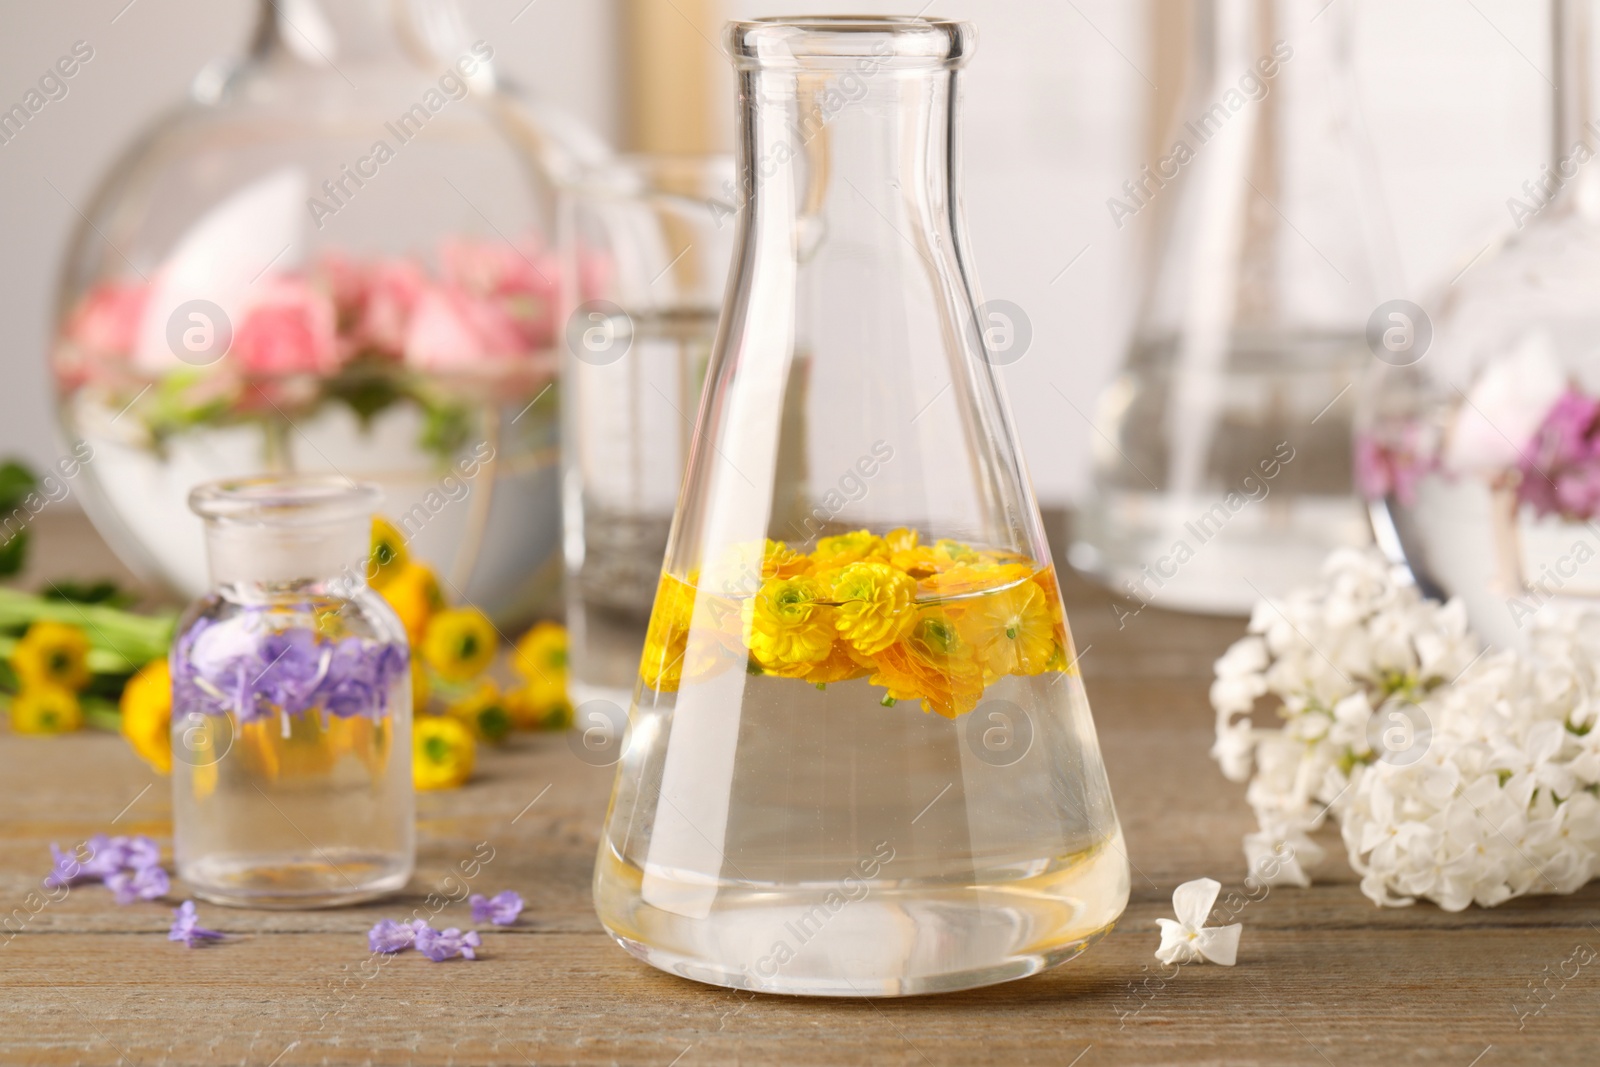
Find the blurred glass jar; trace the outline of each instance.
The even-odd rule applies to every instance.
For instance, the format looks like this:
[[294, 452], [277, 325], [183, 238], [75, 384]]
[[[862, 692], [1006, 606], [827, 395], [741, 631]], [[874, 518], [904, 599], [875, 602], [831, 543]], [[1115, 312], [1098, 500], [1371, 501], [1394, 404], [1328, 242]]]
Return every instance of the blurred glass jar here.
[[560, 264], [553, 242], [554, 194], [545, 167], [563, 155], [560, 144], [496, 87], [491, 44], [467, 36], [452, 0], [264, 0], [248, 57], [203, 71], [190, 99], [139, 137], [94, 196], [65, 259], [53, 364], [66, 432], [93, 446], [84, 506], [113, 547], [136, 570], [194, 596], [205, 584], [200, 538], [183, 514], [186, 492], [197, 482], [271, 471], [336, 472], [380, 483], [414, 554], [436, 566], [457, 594], [504, 618], [526, 614], [554, 592], [559, 571], [555, 336]]
[[724, 297], [735, 227], [735, 171], [731, 157], [629, 157], [587, 172], [565, 197], [569, 288], [566, 343], [563, 355], [564, 513], [569, 643], [569, 683], [575, 705], [598, 698], [626, 708], [633, 692], [679, 489], [694, 437], [695, 419]]
[[170, 656], [173, 688], [172, 728], [175, 856], [179, 875], [198, 896], [218, 903], [257, 907], [317, 907], [370, 899], [404, 887], [414, 865], [414, 798], [411, 767], [411, 678], [406, 634], [396, 614], [366, 583], [371, 516], [382, 495], [376, 488], [330, 476], [212, 483], [195, 488], [189, 503], [203, 519], [213, 588], [180, 619]]
[[1083, 509], [1070, 561], [1137, 602], [1197, 612], [1247, 612], [1255, 601], [1314, 575], [1332, 548], [1371, 540], [1350, 471], [1352, 401], [1344, 394], [1370, 358], [1363, 340], [1365, 326], [1388, 283], [1388, 236], [1352, 97], [1346, 12], [1321, 0], [1200, 0], [1193, 6], [1195, 47], [1190, 84], [1167, 155], [1143, 169], [1110, 204], [1119, 229], [1147, 211], [1159, 214], [1154, 263], [1124, 366], [1098, 400], [1093, 497]]
[[1600, 598], [1600, 360], [1600, 162], [1600, 96], [1594, 83], [1600, 4], [1593, 0], [1553, 0], [1552, 19], [1555, 66], [1553, 159], [1507, 201], [1515, 229], [1444, 291], [1432, 312], [1412, 307], [1388, 326], [1404, 341], [1365, 383], [1356, 448], [1357, 473], [1382, 545], [1407, 562], [1426, 592], [1461, 597], [1473, 625], [1486, 640], [1510, 648], [1527, 636], [1533, 621]]

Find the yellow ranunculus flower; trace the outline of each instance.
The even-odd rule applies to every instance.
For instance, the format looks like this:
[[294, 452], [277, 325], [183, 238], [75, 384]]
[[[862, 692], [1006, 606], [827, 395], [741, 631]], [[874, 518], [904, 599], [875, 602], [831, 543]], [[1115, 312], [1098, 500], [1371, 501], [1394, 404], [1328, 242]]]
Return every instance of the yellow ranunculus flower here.
[[684, 659], [695, 601], [695, 590], [693, 586], [670, 574], [662, 574], [646, 635], [645, 646], [641, 657], [640, 674], [645, 684], [658, 692], [675, 692], [681, 683]]
[[817, 571], [835, 568], [870, 559], [885, 562], [890, 558], [890, 549], [885, 540], [864, 529], [854, 532], [821, 538], [810, 556]]
[[438, 613], [428, 621], [421, 647], [422, 656], [428, 666], [444, 679], [453, 682], [471, 680], [490, 666], [496, 653], [496, 630], [488, 618], [477, 608], [451, 608]]
[[977, 707], [984, 690], [983, 672], [970, 647], [962, 638], [950, 614], [937, 605], [920, 609], [916, 623], [905, 640], [887, 649], [874, 659], [877, 669], [870, 681], [887, 689], [889, 696], [897, 700], [920, 700], [924, 709], [952, 719]]
[[507, 690], [504, 695], [506, 707], [515, 728], [519, 730], [562, 730], [571, 726], [573, 719], [572, 706], [564, 694], [552, 702], [544, 694], [536, 695], [528, 685]]
[[966, 641], [972, 646], [987, 675], [994, 678], [1009, 674], [1036, 675], [1046, 670], [1057, 649], [1057, 627], [1043, 589], [1035, 582], [1025, 581], [1008, 588], [969, 599], [957, 625]]
[[425, 715], [417, 718], [413, 726], [413, 773], [415, 787], [420, 790], [429, 790], [455, 788], [465, 783], [471, 776], [475, 759], [475, 744], [471, 730], [452, 717]]
[[371, 529], [370, 553], [367, 576], [371, 587], [380, 590], [407, 568], [410, 559], [403, 533], [390, 522], [379, 516], [374, 516]]
[[868, 656], [875, 655], [904, 637], [916, 621], [915, 600], [917, 585], [915, 580], [886, 564], [874, 562], [858, 562], [831, 573], [830, 596], [837, 604], [834, 614], [834, 624], [840, 636], [857, 651]]
[[846, 681], [868, 676], [873, 673], [874, 667], [871, 660], [857, 652], [846, 641], [838, 641], [834, 645], [828, 657], [820, 663], [813, 665], [802, 677], [804, 681], [821, 687], [831, 683]]
[[48, 685], [75, 692], [87, 685], [91, 677], [88, 665], [89, 641], [81, 629], [72, 625], [46, 620], [39, 620], [32, 623], [11, 654], [10, 661], [23, 687]]
[[767, 580], [756, 595], [743, 602], [741, 614], [745, 644], [760, 666], [769, 673], [785, 677], [802, 677], [828, 657], [834, 643], [833, 608], [826, 603], [828, 593], [820, 581], [812, 577]]
[[999, 588], [1003, 586], [1029, 581], [1035, 571], [1030, 565], [1008, 562], [1002, 563], [990, 561], [976, 562], [958, 561], [937, 572], [920, 579], [919, 588], [923, 593], [938, 597], [950, 597]]
[[908, 552], [917, 548], [920, 543], [920, 536], [917, 530], [902, 527], [891, 531], [885, 535], [884, 540], [892, 553]]
[[568, 657], [568, 632], [559, 622], [543, 621], [534, 626], [518, 640], [512, 662], [513, 669], [526, 680], [530, 694], [538, 703], [551, 703], [565, 698]]
[[435, 574], [424, 564], [412, 562], [388, 580], [379, 592], [395, 611], [405, 628], [413, 649], [421, 645], [429, 621], [436, 612], [443, 609], [444, 602]]
[[169, 666], [166, 658], [148, 662], [126, 684], [120, 701], [121, 733], [139, 757], [160, 773], [170, 773], [172, 761], [170, 726], [172, 703], [172, 688]]
[[11, 706], [11, 724], [15, 733], [47, 735], [79, 730], [84, 721], [76, 694], [68, 688], [47, 683], [37, 684], [25, 684], [19, 693], [13, 698]]
[[420, 714], [425, 709], [431, 696], [431, 688], [426, 671], [419, 658], [413, 657], [410, 662], [410, 673], [413, 710]]
[[451, 703], [448, 708], [448, 714], [467, 725], [478, 740], [499, 744], [510, 732], [513, 725], [512, 714], [505, 696], [493, 681], [485, 679], [468, 695]]

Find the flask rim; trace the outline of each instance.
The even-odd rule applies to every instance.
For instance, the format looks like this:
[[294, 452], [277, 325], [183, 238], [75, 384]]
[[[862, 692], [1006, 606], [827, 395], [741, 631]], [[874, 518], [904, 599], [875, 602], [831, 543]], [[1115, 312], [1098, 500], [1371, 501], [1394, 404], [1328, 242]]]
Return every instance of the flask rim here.
[[355, 481], [339, 474], [326, 475], [275, 475], [220, 480], [201, 484], [190, 492], [188, 500], [190, 509], [209, 522], [280, 526], [326, 525], [371, 516], [384, 496], [376, 484]]
[[819, 16], [781, 16], [729, 22], [724, 35], [728, 50], [737, 70], [870, 69], [881, 64], [900, 69], [954, 69], [968, 62], [976, 46], [976, 28], [971, 22], [911, 16], [850, 15], [823, 15]]

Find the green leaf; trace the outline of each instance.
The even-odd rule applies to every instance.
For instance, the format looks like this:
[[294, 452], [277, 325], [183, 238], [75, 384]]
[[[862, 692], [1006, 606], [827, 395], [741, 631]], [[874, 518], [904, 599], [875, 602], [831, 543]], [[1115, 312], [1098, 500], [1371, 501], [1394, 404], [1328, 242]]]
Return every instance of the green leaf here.
[[14, 460], [7, 460], [0, 464], [0, 511], [11, 511], [20, 505], [25, 497], [37, 487], [38, 479], [34, 472], [21, 462]]

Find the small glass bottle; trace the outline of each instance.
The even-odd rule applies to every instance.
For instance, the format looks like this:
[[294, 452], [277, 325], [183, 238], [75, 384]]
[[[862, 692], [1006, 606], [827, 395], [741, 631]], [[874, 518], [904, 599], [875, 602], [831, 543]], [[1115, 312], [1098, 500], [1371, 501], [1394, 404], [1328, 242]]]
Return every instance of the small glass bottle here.
[[1443, 292], [1426, 317], [1413, 311], [1415, 346], [1377, 365], [1365, 384], [1356, 448], [1357, 472], [1382, 546], [1405, 561], [1426, 593], [1460, 598], [1476, 633], [1499, 647], [1518, 647], [1530, 637], [1537, 622], [1600, 602], [1600, 302], [1600, 152], [1600, 59], [1600, 1], [1551, 0], [1553, 158], [1506, 203], [1514, 229]]
[[[790, 995], [897, 996], [962, 989], [1026, 976], [1075, 957], [1110, 929], [1128, 900], [1129, 867], [1041, 523], [984, 333], [961, 213], [957, 140], [958, 86], [975, 40], [970, 24], [918, 18], [821, 17], [734, 22], [728, 33], [741, 100], [738, 248], [650, 624], [594, 880], [599, 918], [625, 949], [663, 970], [708, 983]], [[589, 735], [603, 732], [592, 703], [578, 713]]]
[[204, 520], [213, 591], [192, 605], [180, 621], [171, 653], [174, 839], [178, 874], [197, 896], [217, 903], [257, 907], [318, 907], [372, 899], [405, 886], [414, 865], [414, 796], [411, 772], [411, 683], [406, 633], [390, 607], [366, 585], [371, 517], [382, 495], [375, 488], [333, 476], [213, 482], [193, 490], [189, 504]]
[[1371, 542], [1366, 515], [1353, 486], [1351, 464], [1352, 382], [1372, 359], [1363, 337], [1367, 322], [1394, 282], [1388, 230], [1351, 90], [1348, 9], [1319, 0], [1200, 0], [1194, 5], [1195, 49], [1191, 83], [1166, 152], [1109, 203], [1118, 227], [1158, 218], [1156, 254], [1122, 370], [1102, 393], [1097, 406], [1093, 495], [1081, 510], [1070, 562], [1132, 600], [1180, 610], [1247, 614], [1255, 602], [1314, 578], [1330, 550]]

